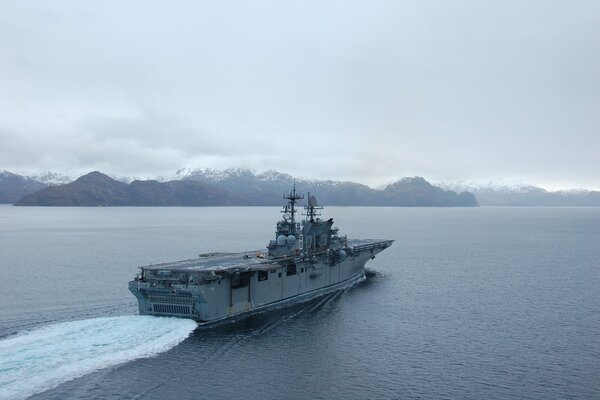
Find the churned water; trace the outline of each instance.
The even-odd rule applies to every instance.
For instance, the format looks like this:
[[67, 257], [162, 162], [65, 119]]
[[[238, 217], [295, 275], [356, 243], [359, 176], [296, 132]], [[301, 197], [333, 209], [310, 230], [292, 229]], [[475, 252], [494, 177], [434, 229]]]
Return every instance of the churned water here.
[[315, 398], [484, 399], [600, 399], [600, 208], [409, 208], [327, 207], [324, 218], [333, 217], [342, 234], [352, 237], [396, 239], [395, 244], [368, 263], [367, 279], [358, 285], [310, 301], [211, 328], [196, 328], [192, 321], [136, 316], [136, 300], [127, 290], [127, 281], [135, 275], [137, 265], [189, 258], [206, 251], [236, 251], [262, 249], [272, 236], [279, 209], [270, 207], [226, 208], [21, 208], [0, 205], [0, 399], [32, 398], [37, 399], [227, 399], [236, 398], [291, 399]]
[[195, 321], [163, 318], [154, 318], [147, 316], [122, 316], [116, 317], [97, 318], [58, 323], [41, 327], [0, 341], [0, 357], [2, 364], [0, 371], [0, 396], [12, 399], [23, 398], [39, 391], [96, 370], [144, 357], [148, 357], [170, 349], [185, 339], [196, 327]]

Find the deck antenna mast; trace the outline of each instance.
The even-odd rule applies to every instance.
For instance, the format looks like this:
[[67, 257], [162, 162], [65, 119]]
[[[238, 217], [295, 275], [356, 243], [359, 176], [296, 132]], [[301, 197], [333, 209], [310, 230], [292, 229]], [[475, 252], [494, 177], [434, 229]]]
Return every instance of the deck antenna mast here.
[[[286, 206], [282, 212], [283, 212], [286, 217], [289, 213], [290, 234], [295, 234], [296, 227], [295, 220], [295, 215], [296, 211], [295, 207], [296, 201], [304, 198], [304, 195], [296, 195], [295, 179], [293, 183], [293, 188], [288, 195], [284, 194], [283, 198], [288, 200], [288, 206]], [[288, 219], [284, 217], [284, 219]]]
[[316, 197], [310, 195], [310, 192], [308, 192], [308, 204], [305, 208], [306, 210], [306, 214], [305, 214], [309, 219], [310, 222], [314, 222], [315, 218], [315, 217], [320, 216], [319, 210], [323, 210], [323, 207], [318, 205]]

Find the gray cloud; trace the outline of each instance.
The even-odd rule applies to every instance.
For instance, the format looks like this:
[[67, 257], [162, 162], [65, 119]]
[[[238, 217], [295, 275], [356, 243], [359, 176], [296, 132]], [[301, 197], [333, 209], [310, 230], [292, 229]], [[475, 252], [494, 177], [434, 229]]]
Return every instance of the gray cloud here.
[[422, 175], [435, 180], [482, 180], [499, 178], [529, 181], [549, 186], [600, 186], [600, 170], [596, 154], [600, 144], [600, 77], [600, 3], [593, 1], [447, 1], [386, 1], [230, 2], [88, 1], [13, 2], [0, 2], [0, 168], [20, 170], [34, 169], [101, 170], [116, 174], [171, 174], [182, 166], [272, 168], [302, 176], [353, 180], [375, 185], [407, 175]]

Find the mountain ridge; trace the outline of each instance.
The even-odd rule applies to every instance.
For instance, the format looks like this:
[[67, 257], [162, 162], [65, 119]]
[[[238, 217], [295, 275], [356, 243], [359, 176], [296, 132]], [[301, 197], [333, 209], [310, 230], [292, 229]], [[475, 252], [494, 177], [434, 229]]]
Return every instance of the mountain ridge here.
[[469, 193], [458, 194], [452, 191], [445, 191], [428, 183], [425, 179], [416, 177], [399, 181], [383, 190], [372, 189], [365, 185], [351, 182], [323, 181], [309, 181], [294, 179], [290, 174], [272, 173], [266, 176], [238, 169], [237, 173], [225, 175], [216, 179], [211, 175], [196, 174], [182, 179], [165, 182], [154, 180], [135, 180], [129, 184], [114, 179], [103, 173], [95, 171], [82, 176], [70, 183], [56, 186], [49, 186], [37, 192], [23, 196], [15, 205], [20, 206], [167, 206], [282, 205], [282, 194], [287, 192], [293, 184], [317, 195], [321, 204], [333, 205], [410, 206], [478, 206], [475, 197]]
[[36, 192], [48, 186], [47, 185], [29, 177], [19, 175], [8, 171], [2, 170], [0, 173], [0, 204], [11, 204], [15, 202], [25, 195]]
[[487, 184], [458, 183], [454, 184], [439, 184], [440, 187], [449, 190], [466, 190], [475, 195], [482, 206], [552, 206], [595, 207], [600, 206], [600, 192], [583, 189], [577, 189], [550, 191], [534, 185], [521, 184], [515, 186]]
[[[201, 169], [181, 169], [169, 178], [165, 177], [146, 179], [109, 175], [112, 179], [127, 184], [152, 181], [163, 183], [173, 191], [195, 190], [188, 185], [186, 190], [182, 184], [168, 183], [178, 181], [195, 181], [217, 187], [236, 197], [228, 199], [227, 204], [279, 205], [282, 193], [287, 192], [293, 183], [317, 195], [322, 203], [336, 205], [389, 205], [402, 206], [415, 205], [444, 206], [453, 204], [462, 205], [473, 203], [473, 199], [462, 191], [474, 195], [478, 204], [484, 206], [600, 206], [600, 192], [580, 189], [549, 191], [535, 185], [525, 184], [512, 185], [500, 182], [478, 183], [468, 182], [442, 183], [423, 185], [419, 190], [413, 186], [419, 184], [418, 177], [406, 178], [375, 188], [357, 182], [298, 178], [286, 173], [270, 170], [258, 172], [241, 168], [216, 169], [205, 168]], [[71, 173], [49, 171], [41, 174], [24, 176], [7, 171], [0, 171], [0, 203], [15, 203], [22, 197], [48, 187], [56, 187], [75, 180]], [[149, 199], [153, 197], [158, 204], [179, 204], [173, 197], [167, 201], [165, 188], [160, 189], [156, 185], [136, 183], [131, 190], [135, 190], [142, 204], [153, 204]], [[406, 196], [411, 195], [408, 189], [411, 185], [416, 191], [411, 194], [418, 197], [418, 190], [433, 192], [419, 202]], [[401, 181], [405, 190], [392, 190]], [[443, 192], [455, 192], [458, 196], [446, 196]], [[446, 197], [443, 201], [434, 200], [431, 196]], [[158, 193], [143, 195], [144, 190]], [[39, 182], [36, 178], [43, 177], [43, 182]], [[435, 187], [444, 190], [438, 192]]]
[[114, 179], [98, 171], [93, 171], [67, 184], [56, 186], [50, 186], [37, 192], [25, 196], [15, 203], [16, 206], [206, 206], [237, 205], [244, 202], [235, 196], [215, 188], [200, 184], [191, 184], [181, 181], [171, 181], [164, 183], [153, 180], [140, 181], [136, 180], [128, 184]]

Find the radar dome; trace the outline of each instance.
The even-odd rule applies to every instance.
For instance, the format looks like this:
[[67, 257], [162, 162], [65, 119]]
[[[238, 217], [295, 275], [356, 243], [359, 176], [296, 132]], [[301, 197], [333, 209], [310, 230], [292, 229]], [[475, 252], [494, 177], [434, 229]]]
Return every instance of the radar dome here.
[[347, 253], [343, 250], [339, 250], [339, 253], [338, 253], [340, 260], [344, 260], [347, 256]]
[[286, 245], [287, 237], [284, 235], [279, 235], [277, 238], [277, 245], [284, 246], [282, 245]]
[[287, 245], [290, 246], [290, 247], [295, 245], [296, 243], [296, 237], [293, 235], [289, 235], [287, 238]]

